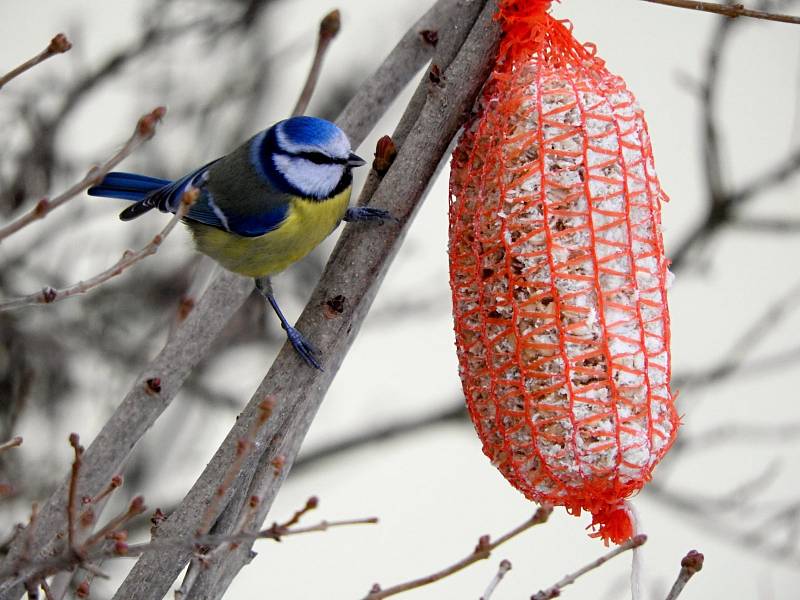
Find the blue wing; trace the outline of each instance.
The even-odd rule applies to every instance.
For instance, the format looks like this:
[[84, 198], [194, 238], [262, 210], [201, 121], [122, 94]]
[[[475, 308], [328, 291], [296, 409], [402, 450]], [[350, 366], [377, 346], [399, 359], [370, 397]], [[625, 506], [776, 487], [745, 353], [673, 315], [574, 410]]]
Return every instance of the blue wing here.
[[119, 218], [125, 221], [134, 219], [155, 207], [164, 212], [177, 212], [182, 196], [191, 186], [200, 190], [200, 195], [184, 218], [246, 237], [256, 237], [275, 229], [284, 221], [288, 212], [288, 204], [267, 204], [264, 210], [254, 214], [238, 214], [227, 207], [224, 211], [215, 200], [207, 185], [210, 168], [218, 161], [213, 161], [173, 182], [166, 180], [130, 173], [115, 172], [107, 174], [101, 183], [87, 190], [90, 195], [116, 198], [137, 201], [121, 212]]
[[192, 206], [187, 214], [186, 218], [200, 223], [221, 229], [245, 237], [257, 237], [275, 229], [284, 221], [288, 212], [288, 206], [276, 206], [267, 211], [252, 215], [240, 215], [221, 209], [215, 201], [213, 194], [206, 188], [201, 188], [201, 193], [196, 202]]
[[203, 224], [221, 229], [244, 237], [254, 237], [262, 235], [277, 228], [286, 218], [289, 205], [264, 203], [256, 213], [244, 214], [235, 211], [236, 206], [231, 206], [232, 202], [217, 202], [212, 192], [207, 185], [210, 171], [215, 161], [176, 182], [171, 186], [152, 195], [155, 202], [159, 202], [160, 209], [162, 204], [169, 212], [176, 212], [182, 195], [192, 185], [201, 191], [200, 195], [187, 214], [186, 218]]

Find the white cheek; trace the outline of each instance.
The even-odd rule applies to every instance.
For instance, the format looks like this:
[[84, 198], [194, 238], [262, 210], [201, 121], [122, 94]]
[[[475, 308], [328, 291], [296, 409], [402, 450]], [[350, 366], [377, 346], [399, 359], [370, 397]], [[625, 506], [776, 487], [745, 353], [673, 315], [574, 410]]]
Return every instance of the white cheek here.
[[318, 197], [325, 197], [330, 195], [336, 187], [344, 174], [344, 166], [336, 164], [317, 164], [304, 159], [282, 155], [275, 155], [275, 166], [292, 186], [309, 196]]

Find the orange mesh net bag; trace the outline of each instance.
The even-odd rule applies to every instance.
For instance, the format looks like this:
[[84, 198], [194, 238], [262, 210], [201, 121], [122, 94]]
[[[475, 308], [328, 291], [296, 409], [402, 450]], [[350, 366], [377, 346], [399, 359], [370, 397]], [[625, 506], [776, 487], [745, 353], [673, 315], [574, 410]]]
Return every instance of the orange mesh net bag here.
[[570, 23], [554, 19], [547, 11], [551, 2], [539, 0], [500, 1], [499, 17], [505, 31], [497, 62], [452, 159], [449, 246], [451, 286], [460, 373], [469, 411], [486, 453], [510, 482], [532, 500], [565, 506], [572, 515], [587, 509], [593, 516], [594, 535], [619, 544], [634, 533], [624, 501], [642, 487], [675, 438], [678, 422], [670, 389], [669, 317], [665, 292], [669, 273], [661, 236], [660, 204], [664, 196], [655, 173], [648, 131], [642, 112], [623, 80], [609, 72], [591, 44], [581, 45], [572, 36]]

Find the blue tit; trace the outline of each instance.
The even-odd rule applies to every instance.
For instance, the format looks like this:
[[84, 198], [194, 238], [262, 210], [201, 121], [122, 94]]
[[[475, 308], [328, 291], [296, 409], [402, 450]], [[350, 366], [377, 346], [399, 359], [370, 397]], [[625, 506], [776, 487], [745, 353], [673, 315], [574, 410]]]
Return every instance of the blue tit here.
[[334, 230], [341, 221], [382, 221], [392, 218], [386, 211], [363, 207], [349, 208], [353, 168], [364, 165], [365, 161], [352, 152], [350, 143], [344, 132], [331, 122], [317, 118], [301, 116], [281, 121], [259, 133], [228, 154], [174, 181], [130, 173], [114, 172], [107, 174], [101, 182], [87, 191], [91, 195], [123, 199], [136, 202], [120, 213], [121, 220], [131, 220], [154, 208], [173, 213], [178, 211], [183, 193], [193, 186], [201, 193], [184, 218], [198, 249], [232, 272], [255, 278], [256, 288], [274, 309], [293, 347], [309, 365], [321, 369], [319, 353], [285, 318], [273, 295], [270, 277], [305, 256]]

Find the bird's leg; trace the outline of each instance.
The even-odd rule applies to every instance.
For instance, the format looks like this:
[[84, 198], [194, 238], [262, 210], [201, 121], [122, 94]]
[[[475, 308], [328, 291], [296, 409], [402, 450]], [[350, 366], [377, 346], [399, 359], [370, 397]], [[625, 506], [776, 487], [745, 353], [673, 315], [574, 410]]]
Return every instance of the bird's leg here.
[[377, 221], [382, 224], [385, 221], [397, 221], [397, 219], [391, 215], [389, 211], [383, 209], [373, 208], [365, 206], [355, 206], [347, 209], [343, 220], [347, 222], [370, 222]]
[[255, 279], [255, 286], [261, 295], [266, 299], [273, 309], [278, 317], [284, 330], [286, 331], [288, 339], [297, 353], [301, 356], [306, 363], [315, 368], [323, 370], [319, 362], [319, 352], [298, 330], [289, 324], [274, 297], [271, 282], [269, 277], [261, 277]]

